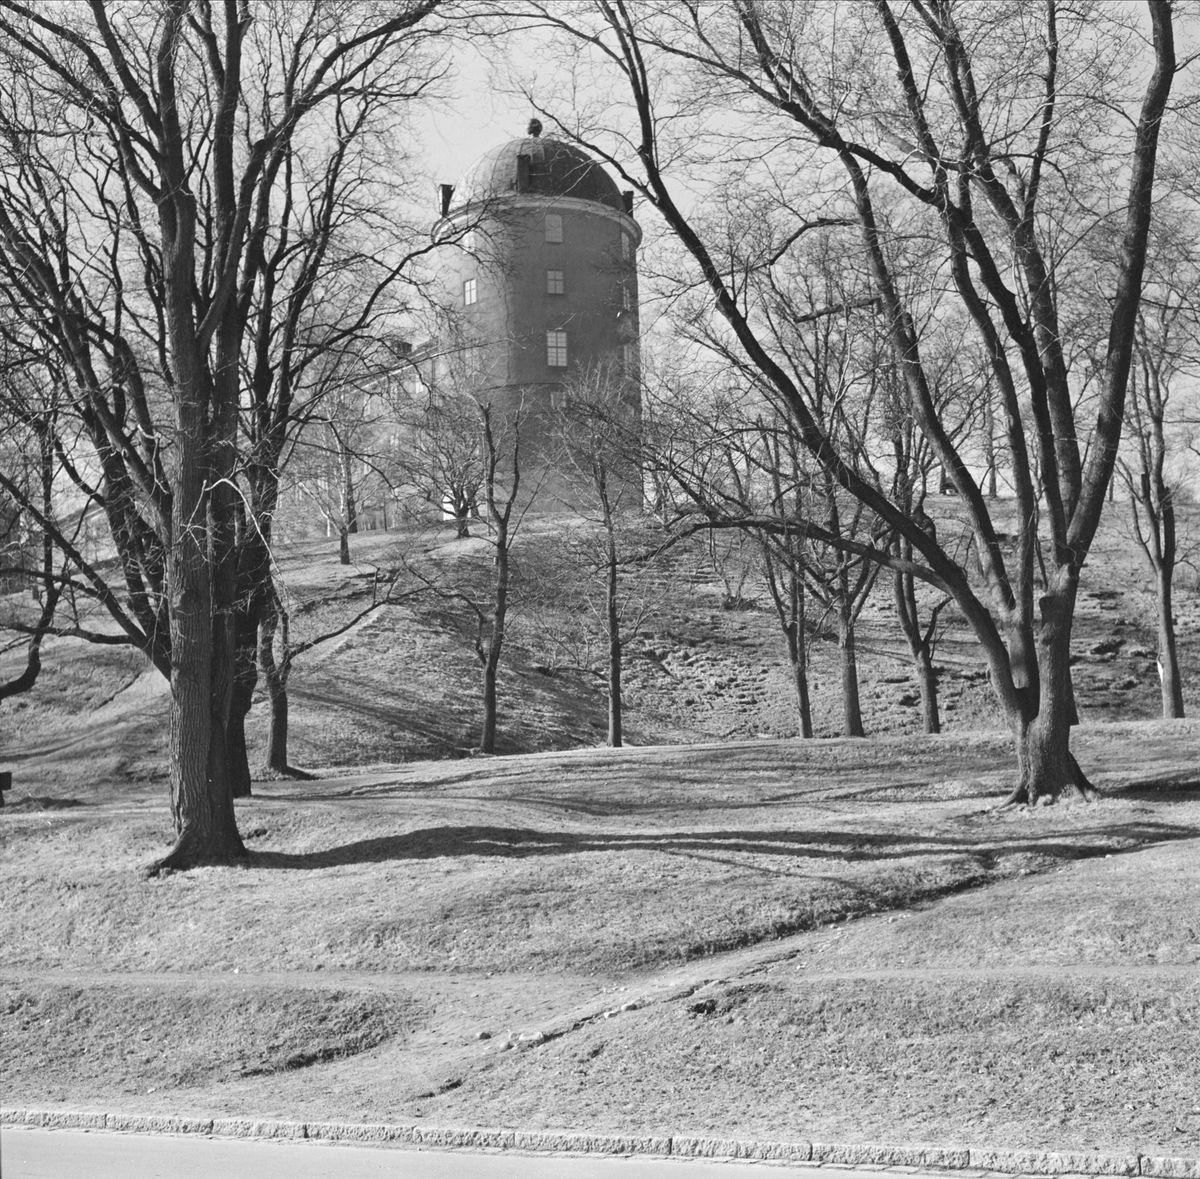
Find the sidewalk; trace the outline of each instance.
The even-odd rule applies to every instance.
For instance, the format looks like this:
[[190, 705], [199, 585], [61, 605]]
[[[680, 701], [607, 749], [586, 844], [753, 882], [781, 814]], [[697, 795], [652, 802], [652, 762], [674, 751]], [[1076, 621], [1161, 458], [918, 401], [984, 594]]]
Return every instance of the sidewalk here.
[[[327, 1142], [210, 1138], [42, 1128], [6, 1125], [0, 1131], [0, 1168], [5, 1179], [236, 1179], [252, 1174], [257, 1179], [560, 1179], [813, 1179], [820, 1166], [591, 1155], [537, 1157], [506, 1151], [502, 1153], [357, 1146]], [[855, 1179], [897, 1179], [897, 1171], [854, 1169]], [[911, 1167], [902, 1169], [906, 1179], [921, 1179]]]
[[[813, 1178], [817, 1170], [849, 1170], [860, 1176], [930, 1175], [948, 1179], [1008, 1179], [1012, 1176], [1146, 1176], [1155, 1179], [1200, 1179], [1200, 1159], [1142, 1155], [943, 1147], [934, 1145], [845, 1144], [755, 1141], [676, 1135], [668, 1137], [557, 1131], [257, 1120], [240, 1118], [207, 1119], [76, 1111], [0, 1110], [0, 1155], [5, 1179], [26, 1173], [13, 1171], [7, 1143], [29, 1152], [73, 1149], [72, 1142], [116, 1153], [147, 1150], [146, 1159], [154, 1161], [154, 1148], [123, 1143], [177, 1143], [182, 1167], [198, 1149], [205, 1160], [199, 1170], [151, 1169], [144, 1174], [166, 1176], [224, 1174], [210, 1169], [227, 1146], [237, 1175], [258, 1164], [235, 1149], [247, 1144], [271, 1152], [291, 1147], [308, 1166], [332, 1158], [337, 1176], [360, 1155], [367, 1168], [354, 1175], [443, 1175], [471, 1173], [484, 1177], [516, 1175], [617, 1177], [770, 1174]], [[29, 1172], [27, 1179], [93, 1173], [89, 1166], [83, 1173], [65, 1169]], [[314, 1179], [327, 1171], [280, 1170], [280, 1179]], [[95, 1174], [142, 1176], [127, 1160], [123, 1170]], [[461, 1170], [476, 1165], [468, 1160], [486, 1160], [478, 1171]], [[436, 1167], [442, 1159], [446, 1170], [411, 1169], [419, 1166]], [[627, 1169], [610, 1172], [602, 1169], [611, 1163]], [[327, 1148], [338, 1150], [337, 1156], [314, 1153]], [[602, 1168], [593, 1172], [581, 1167], [586, 1162]], [[268, 1152], [267, 1161], [286, 1157]], [[628, 1170], [635, 1163], [651, 1170]]]

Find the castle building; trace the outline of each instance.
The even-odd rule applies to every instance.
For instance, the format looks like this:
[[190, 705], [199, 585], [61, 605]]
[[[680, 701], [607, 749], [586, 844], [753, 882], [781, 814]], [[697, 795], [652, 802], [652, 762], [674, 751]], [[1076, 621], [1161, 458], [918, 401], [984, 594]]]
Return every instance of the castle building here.
[[522, 416], [531, 423], [559, 405], [575, 374], [603, 369], [619, 376], [636, 405], [638, 379], [638, 312], [637, 251], [643, 235], [632, 215], [632, 192], [621, 193], [607, 171], [578, 146], [541, 134], [542, 124], [533, 119], [526, 135], [486, 152], [454, 187], [442, 185], [442, 215], [434, 229], [435, 240], [458, 243], [444, 250], [443, 292], [460, 340], [459, 361], [452, 367], [474, 386], [475, 395], [503, 407], [522, 406]]

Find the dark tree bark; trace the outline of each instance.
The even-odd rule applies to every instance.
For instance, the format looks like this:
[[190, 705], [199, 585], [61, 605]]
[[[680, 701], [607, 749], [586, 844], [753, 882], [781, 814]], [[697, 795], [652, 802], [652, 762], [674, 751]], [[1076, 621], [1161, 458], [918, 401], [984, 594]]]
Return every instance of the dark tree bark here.
[[940, 720], [936, 679], [931, 654], [931, 634], [922, 632], [915, 594], [914, 578], [895, 571], [893, 575], [893, 588], [898, 617], [910, 649], [917, 678], [922, 707], [923, 731], [929, 734], [940, 733]]
[[44, 638], [51, 629], [61, 590], [56, 584], [47, 584], [39, 618], [33, 626], [27, 649], [25, 668], [16, 676], [5, 682], [0, 682], [0, 701], [27, 692], [34, 687], [41, 669], [40, 649]]
[[494, 754], [497, 734], [497, 673], [505, 641], [509, 600], [512, 546], [515, 538], [514, 510], [517, 506], [521, 483], [520, 456], [520, 413], [498, 423], [489, 404], [479, 408], [484, 462], [484, 488], [489, 516], [495, 567], [490, 611], [477, 610], [478, 624], [476, 651], [482, 670], [483, 717], [481, 731], [480, 752]]
[[[934, 734], [941, 732], [936, 673], [933, 664], [933, 654], [939, 614], [950, 601], [944, 598], [932, 608], [928, 622], [923, 626], [916, 594], [915, 578], [910, 574], [895, 570], [893, 574], [893, 594], [897, 615], [911, 653], [921, 701], [923, 732]], [[912, 560], [911, 546], [905, 541], [899, 541], [900, 558]]]
[[801, 726], [801, 737], [813, 738], [813, 727], [807, 669], [807, 636], [805, 626], [805, 601], [803, 577], [793, 572], [789, 579], [790, 585], [789, 603], [790, 607], [790, 617], [785, 628], [788, 640], [790, 666]]
[[[203, 346], [194, 317], [196, 202], [189, 182], [184, 133], [176, 98], [176, 70], [187, 17], [186, 5], [175, 3], [167, 8], [157, 55], [161, 129], [159, 137], [163, 195], [158, 204], [161, 229], [165, 318], [174, 378], [177, 470], [173, 488], [169, 574], [171, 598], [171, 788], [177, 840], [173, 849], [154, 867], [159, 870], [233, 861], [245, 855], [234, 812], [226, 739], [232, 681], [232, 624], [233, 574], [232, 516], [226, 497], [210, 498], [208, 479], [225, 477], [232, 468], [236, 406], [217, 400], [230, 392], [230, 378], [214, 383], [203, 362]], [[228, 30], [238, 53], [244, 29], [235, 25]], [[227, 137], [217, 149], [232, 153], [233, 142]]]
[[476, 649], [482, 670], [482, 693], [483, 715], [481, 730], [480, 751], [486, 754], [494, 754], [497, 734], [497, 673], [506, 636], [509, 584], [508, 520], [496, 521], [496, 570], [491, 611], [485, 620], [481, 620]]
[[854, 622], [847, 607], [843, 606], [838, 612], [838, 642], [840, 662], [843, 710], [843, 735], [847, 737], [864, 737], [865, 733], [862, 720], [855, 643]]
[[[277, 595], [273, 586], [263, 609], [258, 635], [258, 661], [266, 686], [269, 705], [268, 741], [263, 763], [264, 773], [289, 776], [294, 773], [289, 760], [289, 702], [288, 685], [293, 655], [289, 639], [289, 623], [287, 613], [281, 606]], [[276, 634], [281, 637], [282, 656], [277, 660], [275, 654]]]
[[1069, 731], [1077, 719], [1070, 670], [1071, 623], [1078, 586], [1077, 574], [1068, 571], [1048, 583], [1040, 604], [1042, 622], [1035, 655], [1021, 648], [1019, 642], [1013, 642], [1017, 667], [1028, 667], [1027, 683], [1019, 689], [1021, 707], [1008, 712], [1018, 755], [1018, 781], [1011, 800], [1037, 806], [1041, 801], [1055, 801], [1063, 791], [1077, 790], [1086, 796], [1088, 788], [1069, 749]]
[[609, 642], [608, 665], [608, 744], [614, 748], [622, 747], [622, 698], [621, 683], [622, 661], [622, 644], [619, 602], [619, 563], [615, 537], [611, 519], [607, 520], [608, 528], [606, 552], [607, 564], [606, 594], [605, 598], [606, 626]]
[[290, 659], [288, 650], [286, 617], [283, 621], [283, 638], [284, 656], [281, 662], [276, 661], [274, 648], [276, 635], [280, 628], [281, 617], [276, 596], [272, 593], [264, 609], [259, 627], [258, 644], [258, 658], [267, 689], [270, 708], [270, 723], [267, 749], [265, 757], [265, 770], [277, 774], [289, 773], [288, 752], [288, 702], [287, 681]]
[[1164, 568], [1158, 573], [1159, 665], [1161, 684], [1162, 712], [1164, 718], [1179, 719], [1184, 717], [1184, 704], [1173, 611], [1173, 580], [1168, 563], [1164, 559]]

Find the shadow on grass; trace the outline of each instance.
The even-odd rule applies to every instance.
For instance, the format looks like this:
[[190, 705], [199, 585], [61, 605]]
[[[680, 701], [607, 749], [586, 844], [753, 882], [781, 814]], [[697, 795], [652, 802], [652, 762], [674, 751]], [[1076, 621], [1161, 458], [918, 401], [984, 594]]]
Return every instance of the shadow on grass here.
[[75, 798], [65, 798], [46, 796], [22, 795], [24, 796], [6, 801], [0, 809], [4, 811], [41, 811], [60, 810], [76, 808], [84, 805], [83, 800]]
[[1102, 792], [1107, 796], [1139, 801], [1163, 802], [1178, 801], [1191, 801], [1200, 796], [1200, 778], [1193, 775], [1165, 775], [1159, 778], [1147, 779], [1139, 779], [1126, 785], [1106, 788]]
[[901, 834], [865, 834], [860, 831], [825, 831], [815, 834], [792, 831], [721, 831], [638, 834], [616, 832], [589, 834], [487, 826], [442, 826], [362, 840], [321, 851], [294, 853], [255, 850], [250, 853], [250, 866], [284, 869], [314, 869], [359, 864], [469, 856], [504, 858], [655, 851], [667, 854], [713, 857], [737, 853], [846, 862], [891, 860], [958, 853], [976, 858], [987, 868], [1005, 855], [1036, 854], [1062, 861], [1135, 849], [1147, 843], [1200, 836], [1200, 827], [1145, 822], [1083, 829], [1067, 838], [1060, 834], [975, 844], [960, 839]]
[[[953, 802], [1005, 797], [1012, 791], [1011, 780], [987, 781], [980, 776], [948, 779], [919, 778], [859, 787], [817, 780], [788, 792], [735, 799], [715, 785], [712, 773], [687, 772], [681, 767], [656, 770], [656, 798], [646, 801], [631, 795], [645, 794], [644, 769], [636, 763], [611, 765], [585, 778], [579, 766], [565, 767], [576, 779], [573, 788], [556, 792], [506, 791], [507, 784], [524, 785], [530, 773], [524, 764], [505, 765], [500, 761], [474, 762], [462, 772], [426, 779], [349, 785], [341, 788], [324, 779], [322, 792], [304, 791], [304, 801], [335, 801], [351, 798], [377, 798], [426, 796], [432, 791], [452, 791], [459, 787], [486, 783], [494, 789], [484, 793], [453, 793], [455, 801], [502, 802], [529, 805], [559, 812], [580, 813], [595, 817], [676, 812], [685, 807], [689, 812], [747, 810], [784, 807], [814, 801], [892, 804], [896, 802]], [[754, 767], [728, 776], [729, 781], [746, 779], [753, 789]], [[596, 779], [602, 779], [603, 788], [619, 796], [605, 799], [596, 798]], [[557, 766], [538, 766], [543, 775], [552, 774]]]

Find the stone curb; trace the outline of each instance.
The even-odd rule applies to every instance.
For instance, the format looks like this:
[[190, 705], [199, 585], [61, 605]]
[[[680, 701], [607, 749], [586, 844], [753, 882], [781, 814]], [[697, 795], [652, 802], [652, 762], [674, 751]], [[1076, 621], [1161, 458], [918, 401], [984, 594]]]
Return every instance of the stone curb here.
[[832, 1167], [891, 1167], [910, 1172], [927, 1169], [966, 1172], [970, 1179], [986, 1179], [990, 1175], [1059, 1176], [1080, 1179], [1085, 1176], [1146, 1176], [1155, 1179], [1200, 1179], [1200, 1159], [1132, 1154], [1113, 1155], [1060, 1151], [1026, 1151], [928, 1146], [769, 1142], [682, 1135], [656, 1136], [492, 1129], [442, 1128], [420, 1125], [357, 1124], [221, 1118], [213, 1119], [71, 1111], [0, 1110], [0, 1124], [137, 1133], [193, 1134], [231, 1138], [311, 1140], [542, 1153], [628, 1155], [783, 1162]]

